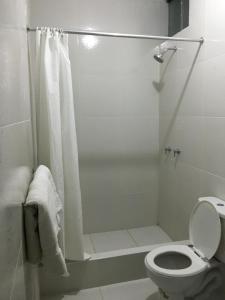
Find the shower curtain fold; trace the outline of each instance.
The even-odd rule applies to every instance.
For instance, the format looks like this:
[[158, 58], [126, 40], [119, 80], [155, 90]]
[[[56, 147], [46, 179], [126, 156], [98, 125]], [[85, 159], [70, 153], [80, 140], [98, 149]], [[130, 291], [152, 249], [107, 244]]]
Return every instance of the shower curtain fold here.
[[62, 33], [56, 29], [45, 28], [36, 30], [36, 51], [35, 74], [35, 94], [32, 107], [34, 127], [36, 132], [36, 140], [34, 144], [36, 147], [36, 158], [37, 164], [43, 164], [48, 166], [52, 173], [58, 193], [64, 206], [64, 214], [62, 218], [63, 235], [60, 237], [64, 245], [65, 255], [67, 259], [76, 260], [84, 260], [82, 217], [81, 196], [79, 176], [78, 154], [75, 121], [71, 70], [68, 46], [68, 35]]

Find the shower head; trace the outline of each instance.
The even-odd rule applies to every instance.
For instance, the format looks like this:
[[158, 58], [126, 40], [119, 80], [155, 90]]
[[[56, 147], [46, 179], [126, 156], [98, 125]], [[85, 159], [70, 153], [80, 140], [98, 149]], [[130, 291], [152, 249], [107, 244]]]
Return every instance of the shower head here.
[[159, 63], [163, 63], [164, 61], [164, 57], [165, 53], [166, 53], [170, 50], [175, 52], [177, 49], [177, 47], [176, 46], [172, 47], [163, 47], [159, 46], [161, 47], [157, 47], [157, 53], [154, 54], [154, 59]]
[[164, 54], [156, 54], [155, 53], [154, 58], [157, 62], [162, 63], [164, 62], [163, 55]]

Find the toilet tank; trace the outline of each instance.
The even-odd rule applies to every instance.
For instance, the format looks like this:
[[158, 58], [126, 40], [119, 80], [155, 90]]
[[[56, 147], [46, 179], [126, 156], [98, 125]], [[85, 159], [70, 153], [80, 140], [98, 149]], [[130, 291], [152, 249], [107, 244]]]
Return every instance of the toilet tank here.
[[202, 197], [198, 199], [199, 202], [203, 201], [207, 201], [211, 203], [216, 209], [220, 217], [221, 223], [221, 240], [217, 251], [215, 255], [216, 258], [220, 261], [224, 263], [225, 263], [225, 201], [215, 197]]

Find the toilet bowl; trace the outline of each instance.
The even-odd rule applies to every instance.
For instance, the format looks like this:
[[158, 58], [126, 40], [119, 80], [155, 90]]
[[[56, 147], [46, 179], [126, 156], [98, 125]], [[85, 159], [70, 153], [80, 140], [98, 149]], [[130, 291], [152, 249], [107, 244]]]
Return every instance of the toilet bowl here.
[[183, 245], [176, 245], [176, 247], [173, 245], [168, 245], [157, 248], [153, 250], [146, 256], [145, 261], [148, 276], [164, 291], [169, 295], [173, 294], [183, 294], [183, 296], [189, 296], [194, 293], [196, 287], [200, 286], [204, 278], [205, 272], [209, 269], [211, 265], [207, 262], [202, 260], [189, 246]]
[[[199, 294], [203, 286], [206, 290], [205, 283], [208, 272], [214, 272], [215, 267], [219, 262], [213, 258], [219, 256], [221, 261], [225, 262], [225, 242], [224, 236], [225, 202], [217, 198], [211, 197], [200, 198], [197, 204], [194, 208], [191, 215], [189, 229], [190, 245], [177, 244], [160, 246], [152, 250], [145, 258], [145, 265], [147, 270], [147, 274], [164, 293], [162, 293], [172, 299], [184, 299], [187, 297], [194, 297], [194, 295]], [[214, 276], [219, 276], [216, 272]]]

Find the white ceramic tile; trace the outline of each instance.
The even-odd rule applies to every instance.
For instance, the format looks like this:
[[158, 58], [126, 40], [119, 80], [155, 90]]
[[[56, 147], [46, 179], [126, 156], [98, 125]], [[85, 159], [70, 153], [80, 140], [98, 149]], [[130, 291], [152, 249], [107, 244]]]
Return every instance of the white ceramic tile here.
[[[133, 194], [129, 194], [125, 197], [121, 197], [116, 198], [116, 200], [112, 197], [110, 197], [105, 201], [96, 197], [85, 199], [84, 208], [84, 216], [85, 220], [84, 227], [86, 231], [90, 233], [94, 231], [99, 232], [106, 230], [115, 230], [127, 228], [131, 228], [134, 226], [147, 226], [150, 224], [155, 224], [157, 215], [156, 217], [155, 210], [156, 212], [155, 202], [157, 201], [156, 197], [151, 199], [148, 195], [146, 195], [135, 193]], [[99, 217], [99, 209], [96, 208], [96, 206], [100, 207], [101, 205], [102, 212]], [[130, 215], [126, 213], [131, 210], [135, 210], [133, 211], [135, 212]], [[88, 223], [88, 217], [92, 218]], [[94, 203], [91, 205], [92, 201]], [[155, 186], [152, 187], [155, 189]], [[89, 204], [89, 208], [87, 207]]]
[[27, 22], [27, 2], [24, 0], [3, 0], [1, 1], [0, 20], [0, 27], [24, 27], [25, 29]]
[[[89, 198], [84, 199], [83, 208], [84, 206], [84, 216], [85, 220], [84, 225], [85, 231], [90, 233], [94, 231], [99, 232], [106, 230], [115, 230], [127, 228], [131, 228], [134, 226], [147, 226], [150, 224], [155, 224], [156, 220], [156, 206], [157, 198], [152, 198], [148, 195], [144, 195], [141, 193], [132, 193], [134, 194], [129, 194], [123, 197], [119, 197], [115, 199], [114, 197], [108, 197], [104, 202], [104, 198], [100, 199], [96, 196]], [[126, 213], [131, 210], [135, 210], [131, 215]], [[98, 207], [101, 207], [102, 212], [99, 216], [99, 211]], [[157, 187], [153, 186], [151, 187], [154, 189]]]
[[178, 148], [182, 151], [178, 159], [178, 164], [179, 161], [187, 163], [195, 167], [203, 168], [205, 164], [205, 122], [204, 118], [200, 116], [201, 117], [195, 116], [197, 117], [181, 117], [177, 118], [175, 126], [176, 127], [175, 132], [175, 141], [174, 148]]
[[181, 116], [202, 116], [204, 112], [203, 100], [205, 95], [204, 91], [205, 85], [203, 84], [204, 78], [204, 73], [205, 71], [203, 63], [196, 63], [192, 66], [184, 69], [178, 70], [177, 75], [177, 79], [176, 83], [178, 87], [176, 88], [179, 90], [178, 97], [179, 97], [177, 111], [177, 115]]
[[206, 169], [210, 172], [220, 176], [225, 177], [225, 156], [224, 158], [225, 144], [224, 136], [225, 128], [225, 118], [212, 117], [208, 117], [206, 118], [205, 119], [205, 134], [206, 138], [205, 151], [205, 157], [206, 161], [205, 168]]
[[[151, 34], [158, 34], [167, 35], [168, 29], [168, 9], [167, 4], [163, 1], [154, 1], [142, 0], [137, 2], [128, 0], [112, 2], [109, 0], [100, 0], [96, 1], [82, 0], [71, 1], [67, 0], [63, 3], [61, 1], [47, 0], [49, 1], [40, 0], [40, 1], [31, 1], [31, 20], [33, 25], [36, 26], [40, 24], [55, 26], [61, 26], [69, 28], [81, 28], [85, 29], [90, 28], [101, 31], [122, 32], [131, 32]], [[54, 13], [52, 15], [52, 7], [54, 6]], [[134, 22], [134, 20], [138, 20], [138, 22]]]
[[201, 195], [203, 196], [207, 195], [211, 196], [211, 195], [219, 198], [225, 200], [225, 178], [216, 175], [202, 170], [201, 175]]
[[204, 100], [205, 114], [206, 116], [225, 117], [225, 106], [224, 99], [225, 87], [223, 79], [225, 75], [225, 68], [223, 63], [220, 63], [225, 59], [225, 55], [221, 55], [209, 60], [203, 62], [203, 76], [204, 80], [203, 91]]
[[26, 33], [18, 30], [14, 30], [0, 29], [1, 48], [0, 51], [0, 69], [4, 77], [1, 79], [0, 92], [0, 96], [1, 100], [0, 105], [0, 126], [25, 120], [29, 118], [30, 109], [29, 98], [30, 97], [29, 90], [29, 81], [23, 79], [28, 78], [28, 71], [27, 46]]
[[148, 227], [136, 228], [127, 230], [129, 233], [135, 241], [138, 246], [152, 245], [157, 244], [169, 242], [171, 241], [170, 237], [168, 236], [166, 232], [165, 232], [158, 226], [150, 226]]
[[84, 246], [84, 250], [85, 252], [91, 254], [96, 252], [94, 251], [92, 242], [90, 238], [90, 235], [86, 234], [83, 236]]
[[84, 37], [80, 36], [78, 38], [74, 37], [71, 37], [70, 44], [71, 45], [70, 49], [72, 68], [75, 74], [92, 76], [95, 75], [107, 76], [109, 80], [113, 76], [132, 75], [139, 74], [140, 78], [138, 81], [143, 78], [151, 79], [157, 65], [153, 62], [152, 52], [153, 48], [158, 44], [156, 41], [151, 41], [132, 39], [120, 39], [122, 38], [107, 39], [103, 37], [96, 37], [93, 41], [93, 46], [91, 49], [88, 45]]
[[156, 300], [160, 299], [158, 293], [158, 289], [154, 283], [149, 279], [144, 279], [140, 280], [133, 281], [102, 287], [101, 289], [103, 297], [104, 300], [138, 300], [147, 300], [145, 299], [152, 300]]
[[94, 288], [92, 289], [82, 290], [77, 293], [78, 294], [72, 295], [68, 295], [64, 296], [63, 300], [102, 300], [102, 298], [100, 292], [98, 288]]
[[176, 168], [170, 161], [168, 162], [162, 161], [161, 165], [160, 176], [160, 187], [159, 214], [159, 223], [161, 228], [166, 231], [169, 235], [174, 241], [179, 240], [183, 240], [188, 239], [189, 218], [192, 210], [194, 206], [197, 202], [198, 197], [201, 195], [201, 170], [190, 166], [181, 162], [176, 164]]
[[31, 128], [31, 121], [23, 121], [25, 122], [17, 123], [4, 127], [0, 127], [1, 141], [2, 141], [1, 146], [1, 161], [2, 167], [15, 167], [13, 168], [21, 167], [32, 166], [32, 158], [33, 160], [32, 151]]
[[97, 75], [91, 76], [87, 75], [80, 77], [79, 94], [76, 107], [79, 111], [79, 115], [90, 116], [120, 116], [124, 115], [145, 116], [158, 116], [158, 95], [150, 79], [143, 78], [140, 80], [139, 74], [130, 76], [117, 76], [114, 74], [108, 74], [107, 76]]
[[78, 126], [78, 144], [81, 155], [100, 156], [117, 156], [119, 157], [132, 154], [135, 155], [147, 155], [150, 153], [155, 153], [158, 149], [158, 118], [144, 117], [131, 117], [109, 118], [105, 117], [103, 118], [82, 118], [77, 120]]
[[186, 116], [190, 116], [203, 115], [204, 110], [203, 109], [204, 85], [203, 87], [204, 71], [203, 65], [199, 63], [195, 63], [191, 69], [191, 67], [179, 69], [175, 69], [170, 72], [166, 72], [162, 80], [162, 88], [160, 94], [160, 100], [159, 109], [160, 117], [168, 117], [172, 120], [176, 119], [176, 117], [181, 115]]
[[206, 48], [205, 50], [206, 54], [206, 59], [214, 57], [225, 53], [224, 47], [225, 43], [225, 28], [224, 15], [223, 13], [225, 8], [225, 4], [223, 1], [217, 0], [214, 1], [210, 0], [206, 0], [205, 28]]
[[80, 174], [81, 176], [81, 184], [83, 204], [84, 226], [86, 233], [108, 231], [150, 225], [156, 223], [156, 217], [158, 190], [158, 166], [147, 157], [140, 158], [124, 156], [118, 159], [102, 158], [97, 158], [93, 160], [82, 161]]
[[98, 233], [94, 233], [90, 235], [96, 252], [102, 252], [115, 250], [133, 247], [135, 247], [135, 243], [134, 242], [130, 236], [127, 231], [123, 230], [119, 231], [106, 232]]
[[[205, 19], [206, 5], [206, 1], [204, 0], [200, 0], [196, 1], [194, 0], [190, 0], [189, 3], [189, 26], [187, 29], [190, 37], [191, 35], [197, 37], [204, 36], [205, 34]], [[184, 33], [179, 33], [182, 34]]]
[[[174, 70], [170, 72], [165, 71], [164, 75], [161, 75], [161, 80], [160, 84], [161, 84], [160, 92], [159, 111], [160, 117], [165, 116], [172, 115], [173, 113], [176, 109], [178, 98], [178, 94], [177, 87], [176, 82], [177, 84], [177, 72], [178, 71]], [[171, 86], [173, 86], [172, 90]]]
[[[120, 118], [82, 118], [78, 120], [78, 142], [80, 158], [80, 164], [81, 184], [83, 199], [84, 220], [86, 232], [113, 230], [138, 226], [150, 225], [155, 222], [155, 204], [157, 197], [157, 171], [158, 149], [158, 118], [122, 117]], [[99, 206], [104, 214], [99, 219]], [[133, 214], [126, 214], [127, 209]], [[87, 224], [90, 229], [87, 229]]]

